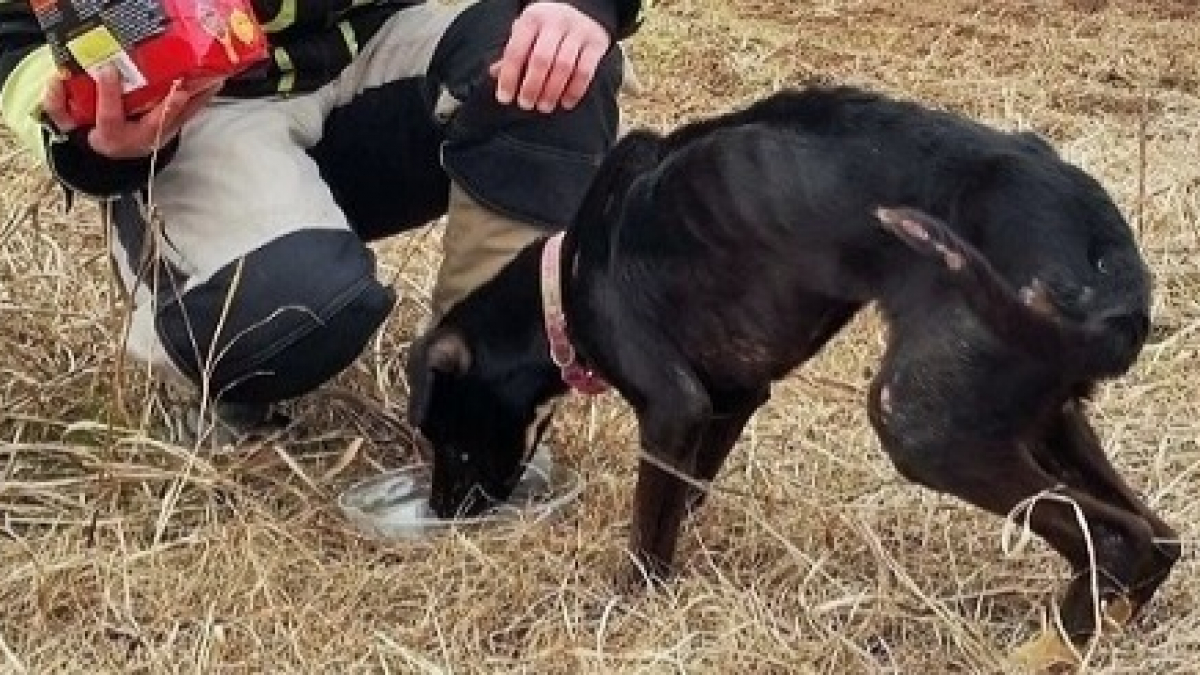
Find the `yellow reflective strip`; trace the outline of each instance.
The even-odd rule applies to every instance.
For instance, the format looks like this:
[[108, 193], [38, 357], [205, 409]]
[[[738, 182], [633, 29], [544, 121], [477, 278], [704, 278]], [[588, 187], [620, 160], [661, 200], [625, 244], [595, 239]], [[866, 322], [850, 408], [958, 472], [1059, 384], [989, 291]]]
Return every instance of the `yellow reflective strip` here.
[[273, 18], [261, 25], [265, 33], [278, 33], [292, 26], [296, 20], [297, 12], [297, 0], [281, 0], [279, 11]]
[[644, 0], [640, 5], [637, 13], [634, 19], [634, 25], [638, 26], [648, 20], [650, 14], [657, 10], [657, 0]]
[[341, 32], [344, 42], [351, 57], [357, 56], [359, 50], [359, 46], [354, 27], [347, 21], [341, 21], [338, 25], [339, 31]]
[[276, 47], [273, 52], [273, 58], [281, 73], [280, 79], [277, 88], [278, 93], [286, 93], [293, 90], [295, 83], [295, 76], [294, 65], [288, 53], [281, 47]]
[[45, 159], [40, 118], [42, 96], [47, 83], [57, 69], [48, 47], [42, 46], [24, 57], [6, 79], [0, 89], [0, 119], [13, 133], [22, 146], [31, 151], [41, 160]]

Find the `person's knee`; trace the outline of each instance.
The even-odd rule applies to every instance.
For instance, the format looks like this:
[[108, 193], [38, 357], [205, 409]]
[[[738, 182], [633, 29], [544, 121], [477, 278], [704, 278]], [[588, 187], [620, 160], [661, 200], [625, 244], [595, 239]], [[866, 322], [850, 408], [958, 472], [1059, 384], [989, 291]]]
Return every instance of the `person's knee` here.
[[199, 386], [208, 398], [236, 402], [271, 402], [292, 398], [307, 393], [339, 373], [357, 358], [394, 306], [395, 292], [376, 281], [373, 256], [351, 233], [334, 230], [305, 230], [281, 237], [220, 270], [206, 281], [161, 303], [155, 319], [159, 338], [177, 369]]
[[598, 63], [584, 96], [570, 109], [559, 107], [550, 113], [524, 109], [515, 103], [500, 103], [496, 97], [496, 81], [490, 69], [500, 57], [508, 37], [509, 23], [498, 22], [489, 15], [502, 11], [507, 2], [481, 4], [466, 12], [444, 37], [433, 57], [426, 84], [428, 100], [432, 103], [434, 119], [445, 124], [445, 134], [451, 146], [484, 142], [494, 135], [503, 134], [550, 153], [584, 154], [595, 158], [607, 151], [615, 139], [619, 122], [618, 97], [624, 77], [625, 61], [620, 46], [614, 44]]
[[623, 77], [623, 58], [617, 45], [602, 59], [584, 98], [574, 107], [546, 113], [496, 101], [495, 82], [487, 70], [499, 58], [511, 26], [523, 3], [499, 1], [478, 4], [463, 13], [443, 36], [429, 69], [429, 100], [434, 101], [434, 116], [444, 124], [443, 168], [471, 197], [504, 215], [553, 229], [564, 227], [581, 200], [599, 164], [616, 139], [619, 123], [618, 93]]
[[575, 108], [547, 114], [499, 104], [490, 88], [478, 89], [460, 105], [448, 124], [442, 158], [444, 170], [476, 200], [505, 215], [553, 229], [565, 227], [582, 199], [604, 156], [615, 141], [620, 117], [615, 92], [619, 85], [620, 56], [613, 52], [602, 61], [602, 66], [588, 93]]

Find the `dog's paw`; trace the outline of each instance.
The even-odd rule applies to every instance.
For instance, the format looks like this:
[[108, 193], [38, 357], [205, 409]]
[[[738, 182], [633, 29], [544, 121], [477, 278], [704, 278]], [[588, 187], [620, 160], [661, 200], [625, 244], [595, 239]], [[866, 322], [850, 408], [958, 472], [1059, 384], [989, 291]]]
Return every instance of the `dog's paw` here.
[[[1046, 627], [1038, 637], [1027, 642], [1015, 650], [1012, 656], [1014, 661], [1028, 672], [1040, 674], [1056, 675], [1078, 672], [1083, 656], [1082, 648], [1074, 647], [1063, 638], [1060, 632], [1051, 627]], [[1117, 596], [1102, 603], [1101, 611], [1104, 631], [1115, 631], [1124, 628], [1132, 619], [1136, 611], [1134, 603], [1126, 596]]]
[[1103, 602], [1102, 607], [1105, 629], [1120, 630], [1127, 626], [1136, 612], [1134, 602], [1124, 595], [1120, 595]]
[[652, 573], [642, 566], [634, 564], [621, 565], [619, 569], [613, 576], [612, 585], [614, 592], [624, 595], [635, 596], [650, 593], [663, 587], [666, 583], [666, 577]]
[[670, 566], [661, 564], [654, 556], [625, 551], [623, 563], [617, 565], [612, 578], [612, 585], [614, 592], [627, 595], [641, 595], [655, 591], [667, 585], [672, 576], [672, 570]]
[[1012, 657], [1016, 664], [1027, 672], [1039, 675], [1063, 675], [1076, 672], [1080, 664], [1080, 654], [1065, 641], [1057, 630], [1046, 628], [1038, 637], [1027, 642], [1013, 652]]

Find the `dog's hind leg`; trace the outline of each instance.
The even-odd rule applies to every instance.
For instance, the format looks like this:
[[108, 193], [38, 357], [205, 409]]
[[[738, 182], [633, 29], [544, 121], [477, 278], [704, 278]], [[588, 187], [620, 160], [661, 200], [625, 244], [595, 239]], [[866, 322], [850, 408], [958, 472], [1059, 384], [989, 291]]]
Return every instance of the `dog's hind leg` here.
[[[902, 475], [915, 482], [962, 499], [1001, 517], [1015, 516], [1069, 561], [1076, 574], [1059, 606], [1064, 632], [1079, 646], [1096, 633], [1099, 607], [1093, 602], [1092, 581], [1096, 584], [1101, 604], [1117, 599], [1140, 576], [1142, 562], [1152, 549], [1153, 531], [1144, 519], [1063, 481], [1043, 468], [1015, 432], [1011, 436], [996, 428], [980, 432], [982, 415], [974, 415], [962, 408], [973, 400], [974, 387], [959, 388], [965, 381], [952, 379], [934, 365], [924, 363], [920, 377], [897, 383], [886, 369], [872, 388], [871, 420], [888, 454]], [[959, 410], [948, 410], [949, 401], [958, 401]], [[937, 382], [938, 391], [928, 390], [929, 382]]]
[[1100, 500], [1126, 510], [1145, 520], [1154, 532], [1154, 547], [1138, 569], [1128, 593], [1127, 619], [1133, 617], [1149, 601], [1182, 555], [1176, 531], [1149, 508], [1111, 464], [1079, 401], [1071, 399], [1050, 423], [1042, 443], [1033, 446], [1034, 456], [1040, 465], [1065, 483], [1090, 494]]

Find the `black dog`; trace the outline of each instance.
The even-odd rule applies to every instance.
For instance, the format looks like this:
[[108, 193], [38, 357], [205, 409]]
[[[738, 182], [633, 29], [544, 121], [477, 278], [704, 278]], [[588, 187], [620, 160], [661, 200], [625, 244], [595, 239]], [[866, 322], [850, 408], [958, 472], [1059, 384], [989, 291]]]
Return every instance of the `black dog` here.
[[[1136, 612], [1151, 598], [1180, 555], [1175, 532], [1148, 509], [1112, 468], [1086, 418], [1082, 402], [1096, 382], [1123, 374], [1137, 358], [1149, 328], [1150, 277], [1126, 222], [1100, 185], [1032, 134], [1000, 132], [947, 113], [849, 88], [781, 92], [743, 110], [682, 127], [666, 136], [640, 130], [622, 139], [607, 160], [562, 244], [561, 289], [571, 339], [583, 362], [600, 372], [636, 411], [644, 450], [656, 461], [642, 461], [635, 492], [633, 550], [653, 573], [667, 575], [691, 489], [671, 472], [711, 481], [751, 414], [768, 399], [770, 384], [813, 356], [865, 305], [874, 301], [889, 325], [888, 349], [870, 391], [870, 421], [901, 475], [1001, 516], [1043, 492], [1068, 497], [1086, 514], [1089, 533], [1082, 532], [1070, 504], [1050, 498], [1023, 512], [1031, 528], [1066, 558], [1077, 572], [1061, 604], [1064, 626], [1080, 641], [1095, 632], [1087, 536], [1092, 538], [1102, 600], [1111, 614]], [[440, 514], [478, 510], [508, 494], [546, 421], [545, 404], [568, 390], [561, 374], [580, 367], [566, 354], [549, 355], [557, 327], [543, 322], [538, 262], [546, 244], [538, 242], [452, 311], [413, 352], [411, 417], [435, 448], [434, 507]]]

